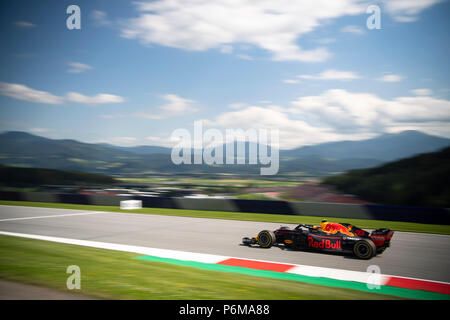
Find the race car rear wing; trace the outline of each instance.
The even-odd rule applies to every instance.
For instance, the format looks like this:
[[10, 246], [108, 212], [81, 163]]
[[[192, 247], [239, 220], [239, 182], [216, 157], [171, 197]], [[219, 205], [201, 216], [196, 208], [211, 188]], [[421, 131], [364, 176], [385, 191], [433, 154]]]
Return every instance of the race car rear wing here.
[[388, 246], [392, 237], [393, 237], [394, 231], [391, 230], [386, 228], [382, 228], [374, 231], [370, 234], [370, 238], [374, 243], [377, 247], [386, 246]]

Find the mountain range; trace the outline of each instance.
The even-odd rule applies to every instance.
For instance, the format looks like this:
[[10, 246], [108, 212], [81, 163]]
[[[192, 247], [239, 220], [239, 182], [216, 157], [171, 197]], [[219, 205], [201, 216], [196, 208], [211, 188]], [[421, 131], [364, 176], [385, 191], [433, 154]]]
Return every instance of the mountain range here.
[[371, 139], [355, 141], [344, 141], [324, 143], [311, 146], [306, 146], [291, 150], [281, 151], [282, 156], [295, 158], [309, 156], [315, 156], [327, 158], [342, 159], [349, 158], [350, 155], [355, 158], [361, 159], [365, 158], [370, 159], [375, 159], [387, 162], [409, 157], [417, 154], [435, 151], [444, 148], [450, 144], [450, 139], [425, 134], [418, 131], [409, 130], [394, 134], [384, 134]]
[[[135, 173], [144, 174], [167, 173], [218, 173], [259, 174], [260, 165], [185, 165], [174, 165], [171, 160], [171, 149], [157, 146], [146, 146], [124, 147], [101, 143], [97, 144], [82, 142], [68, 139], [56, 140], [18, 131], [11, 131], [0, 134], [0, 163], [13, 166], [75, 170], [97, 173], [114, 174], [124, 174]], [[439, 150], [450, 145], [450, 139], [429, 135], [416, 131], [406, 131], [396, 134], [384, 134], [371, 139], [356, 141], [344, 141], [325, 143], [288, 150], [280, 150], [280, 167], [279, 174], [287, 174], [307, 176], [325, 176], [353, 169], [367, 168], [377, 166], [387, 162], [409, 157], [419, 154]], [[246, 143], [246, 156], [251, 144]]]

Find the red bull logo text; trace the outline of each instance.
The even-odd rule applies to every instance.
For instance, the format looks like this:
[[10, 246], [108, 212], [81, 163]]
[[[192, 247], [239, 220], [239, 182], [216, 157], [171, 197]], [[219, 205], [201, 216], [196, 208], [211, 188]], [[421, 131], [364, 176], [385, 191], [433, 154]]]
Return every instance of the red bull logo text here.
[[341, 244], [341, 240], [332, 241], [328, 239], [316, 239], [312, 237], [308, 237], [308, 246], [312, 248], [331, 249], [338, 250], [342, 250]]

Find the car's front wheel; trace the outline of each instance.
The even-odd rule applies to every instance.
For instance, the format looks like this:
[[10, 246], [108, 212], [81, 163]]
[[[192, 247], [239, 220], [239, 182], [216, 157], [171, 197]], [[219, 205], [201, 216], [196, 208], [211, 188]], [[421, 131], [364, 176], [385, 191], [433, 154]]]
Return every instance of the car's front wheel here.
[[275, 243], [276, 239], [275, 235], [272, 231], [264, 230], [258, 234], [258, 245], [263, 248], [269, 248]]

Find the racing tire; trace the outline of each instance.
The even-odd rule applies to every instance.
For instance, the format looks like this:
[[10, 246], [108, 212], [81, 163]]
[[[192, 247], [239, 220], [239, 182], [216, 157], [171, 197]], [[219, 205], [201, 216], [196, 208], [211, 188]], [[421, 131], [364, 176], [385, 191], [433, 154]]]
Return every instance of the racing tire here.
[[371, 259], [376, 253], [376, 247], [374, 243], [370, 240], [360, 240], [355, 243], [353, 248], [353, 252], [357, 258], [362, 259], [366, 259], [364, 260]]
[[272, 231], [264, 230], [258, 234], [258, 238], [257, 241], [259, 246], [263, 248], [269, 248], [276, 242], [276, 238], [274, 233]]

